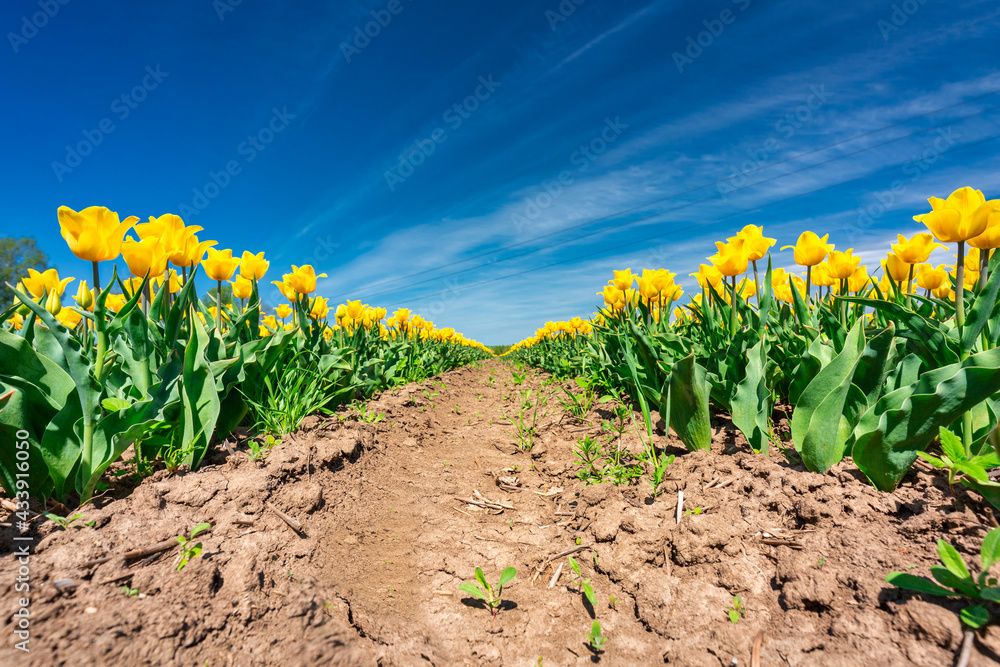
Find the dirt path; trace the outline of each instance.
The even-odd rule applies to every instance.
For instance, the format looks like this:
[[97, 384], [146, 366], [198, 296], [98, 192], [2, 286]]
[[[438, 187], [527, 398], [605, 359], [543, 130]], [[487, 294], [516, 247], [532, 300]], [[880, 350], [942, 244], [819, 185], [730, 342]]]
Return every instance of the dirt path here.
[[[653, 502], [645, 479], [633, 486], [585, 485], [575, 477], [573, 439], [598, 434], [607, 405], [577, 424], [550, 398], [539, 441], [530, 453], [518, 451], [502, 415], [516, 410], [516, 391], [527, 387], [545, 396], [560, 386], [529, 370], [524, 386], [515, 386], [510, 366], [494, 361], [384, 394], [369, 405], [385, 419], [370, 425], [351, 418], [315, 418], [257, 464], [243, 452], [221, 456], [196, 473], [147, 479], [131, 496], [92, 508], [67, 531], [42, 523], [32, 564], [31, 654], [14, 651], [12, 638], [0, 646], [0, 664], [59, 664], [307, 665], [320, 664], [443, 665], [750, 665], [754, 642], [760, 636], [761, 665], [951, 665], [963, 637], [955, 609], [892, 589], [883, 580], [892, 569], [927, 575], [939, 536], [957, 544], [970, 563], [987, 526], [978, 504], [956, 505], [941, 478], [917, 471], [895, 495], [879, 494], [846, 465], [825, 476], [803, 472], [777, 454], [768, 459], [750, 453], [730, 424], [719, 421], [713, 451], [687, 454], [676, 448], [666, 493]], [[86, 561], [163, 541], [206, 519], [216, 523], [201, 539], [205, 553], [178, 573], [172, 554], [86, 566]], [[478, 565], [493, 582], [506, 565], [519, 570], [497, 618], [458, 589]], [[579, 544], [577, 558], [597, 595], [593, 609], [572, 581], [566, 559], [547, 559]], [[976, 640], [972, 667], [998, 661], [1000, 632], [990, 627]], [[0, 567], [0, 600], [13, 610], [14, 577], [9, 556]], [[585, 638], [596, 616], [608, 640], [602, 654], [589, 650]], [[485, 510], [464, 502], [476, 492], [515, 509]], [[291, 531], [271, 506], [303, 523], [304, 536]], [[746, 611], [735, 625], [726, 612], [739, 595]], [[675, 520], [678, 488], [692, 513]], [[494, 476], [515, 477], [520, 490], [502, 490]], [[60, 594], [53, 581], [70, 578], [76, 592]], [[11, 638], [14, 618], [3, 617], [4, 638]], [[625, 435], [623, 447], [639, 447], [636, 435]], [[561, 563], [562, 575], [551, 589], [548, 583]]]

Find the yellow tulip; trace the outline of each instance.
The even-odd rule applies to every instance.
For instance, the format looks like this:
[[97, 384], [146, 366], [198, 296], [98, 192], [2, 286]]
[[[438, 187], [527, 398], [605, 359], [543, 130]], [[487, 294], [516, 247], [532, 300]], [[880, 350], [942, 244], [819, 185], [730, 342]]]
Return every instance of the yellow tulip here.
[[13, 330], [20, 331], [23, 327], [24, 321], [24, 317], [19, 313], [15, 312], [13, 316], [7, 321], [11, 323]]
[[629, 268], [620, 271], [616, 270], [613, 270], [614, 278], [610, 283], [623, 292], [631, 287], [636, 277], [632, 274], [631, 270]]
[[136, 277], [155, 276], [162, 275], [166, 270], [168, 259], [168, 255], [164, 246], [159, 237], [149, 236], [138, 242], [130, 238], [125, 239], [121, 247], [121, 253], [131, 273]]
[[924, 223], [939, 241], [946, 242], [961, 242], [977, 237], [985, 231], [988, 225], [990, 215], [997, 205], [997, 200], [987, 202], [982, 192], [969, 187], [963, 187], [955, 191], [945, 200], [933, 197], [928, 200], [932, 208], [931, 212], [914, 216], [913, 220]]
[[237, 275], [232, 283], [232, 287], [233, 293], [236, 298], [243, 299], [251, 298], [253, 290], [253, 282], [242, 275]]
[[58, 272], [55, 268], [45, 270], [44, 272], [39, 272], [32, 268], [28, 268], [28, 277], [22, 278], [21, 282], [24, 288], [36, 299], [53, 292], [60, 296], [62, 295], [67, 285], [75, 279], [71, 277], [60, 280]]
[[908, 240], [903, 235], [897, 234], [899, 242], [891, 245], [892, 252], [896, 254], [900, 260], [909, 264], [920, 264], [927, 261], [930, 255], [935, 248], [945, 248], [946, 246], [934, 242], [932, 234], [927, 233], [918, 233]]
[[881, 263], [887, 275], [890, 275], [895, 282], [899, 283], [907, 279], [909, 275], [910, 264], [903, 261], [893, 253], [888, 253], [886, 258]]
[[178, 292], [183, 285], [175, 269], [169, 269], [166, 273], [153, 279], [153, 283], [157, 287], [158, 291], [166, 281], [168, 292], [174, 294]]
[[747, 271], [749, 263], [748, 256], [741, 242], [735, 241], [727, 243], [716, 242], [717, 253], [709, 258], [713, 265], [723, 276], [730, 277], [741, 275]]
[[263, 251], [254, 255], [248, 251], [244, 251], [240, 259], [240, 275], [247, 280], [254, 279], [259, 280], [263, 279], [269, 267], [269, 261], [265, 260]]
[[700, 264], [697, 273], [688, 274], [696, 279], [702, 289], [706, 289], [709, 284], [717, 288], [723, 277], [720, 271], [710, 264]]
[[282, 304], [275, 309], [277, 317], [283, 320], [289, 317], [293, 312], [291, 307], [287, 304]]
[[236, 271], [240, 261], [238, 258], [233, 258], [232, 251], [228, 249], [220, 251], [213, 248], [207, 248], [208, 257], [202, 261], [206, 274], [210, 279], [218, 281], [228, 281]]
[[869, 278], [866, 265], [860, 265], [848, 279], [848, 291], [853, 292], [860, 292], [868, 286], [869, 282]]
[[931, 291], [934, 296], [940, 299], [954, 300], [956, 294], [950, 283], [946, 283]]
[[328, 300], [322, 297], [316, 297], [311, 301], [310, 316], [317, 320], [322, 320], [327, 318], [329, 310]]
[[86, 261], [97, 262], [114, 260], [119, 256], [122, 242], [126, 233], [140, 218], [132, 216], [121, 222], [118, 213], [111, 211], [105, 207], [88, 207], [78, 212], [66, 206], [60, 206], [57, 211], [62, 236], [75, 256]]
[[614, 283], [610, 283], [604, 287], [602, 292], [596, 293], [600, 296], [603, 296], [606, 306], [613, 311], [624, 308], [626, 299], [625, 294], [622, 290], [616, 287]]
[[845, 252], [832, 250], [829, 254], [826, 264], [832, 277], [841, 280], [847, 279], [851, 277], [857, 269], [860, 263], [860, 257], [853, 257], [853, 249], [849, 249]]
[[947, 283], [947, 272], [944, 265], [940, 265], [936, 268], [933, 268], [929, 265], [922, 265], [917, 273], [917, 283], [922, 288], [932, 290], [936, 290], [943, 285]]
[[838, 278], [832, 273], [830, 266], [828, 262], [824, 262], [812, 267], [811, 278], [812, 284], [818, 286], [833, 286], [838, 282]]
[[749, 224], [742, 229], [733, 237], [726, 239], [731, 242], [741, 242], [746, 252], [749, 261], [754, 262], [761, 259], [766, 256], [770, 248], [776, 243], [776, 239], [767, 238], [763, 236], [763, 228], [755, 225]]
[[180, 242], [179, 240], [178, 246], [169, 256], [170, 262], [178, 267], [185, 268], [189, 268], [197, 266], [202, 262], [207, 250], [218, 243], [212, 240], [206, 241], [199, 241], [198, 237], [193, 234], [184, 236]]
[[[964, 261], [964, 266], [966, 271], [977, 272], [980, 270], [980, 250], [977, 248], [972, 248], [965, 254]], [[957, 255], [953, 257], [957, 259]]]
[[105, 304], [108, 309], [117, 314], [127, 302], [125, 295], [119, 294], [108, 294]]
[[788, 245], [781, 248], [781, 251], [792, 247], [796, 265], [811, 267], [822, 262], [830, 251], [834, 250], [835, 246], [827, 243], [829, 235], [819, 236], [811, 231], [805, 231], [798, 238], [796, 245]]
[[59, 322], [68, 329], [74, 330], [84, 317], [71, 308], [62, 308], [56, 317]]
[[310, 294], [316, 290], [316, 280], [320, 277], [327, 277], [326, 273], [316, 275], [314, 268], [310, 265], [306, 265], [299, 267], [292, 265], [292, 274], [286, 274], [287, 281], [298, 294], [306, 295]]
[[969, 239], [969, 245], [983, 250], [1000, 248], [1000, 200], [995, 199], [985, 202], [984, 206], [977, 210], [976, 215], [986, 217], [987, 221], [985, 230], [978, 236]]

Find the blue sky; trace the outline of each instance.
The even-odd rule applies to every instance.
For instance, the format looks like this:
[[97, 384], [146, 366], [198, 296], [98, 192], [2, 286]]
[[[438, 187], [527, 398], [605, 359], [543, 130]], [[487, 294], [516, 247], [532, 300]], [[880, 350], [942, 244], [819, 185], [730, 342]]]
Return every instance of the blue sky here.
[[[268, 281], [305, 262], [328, 274], [318, 292], [339, 303], [351, 297], [392, 309], [404, 306], [488, 344], [513, 343], [546, 321], [590, 314], [612, 269], [668, 268], [685, 279], [721, 240], [752, 222], [786, 245], [804, 228], [828, 234], [838, 248], [854, 247], [873, 265], [897, 233], [920, 231], [910, 216], [927, 210], [926, 200], [968, 184], [995, 198], [1000, 192], [1000, 39], [1000, 8], [992, 1], [821, 2], [733, 0], [700, 3], [565, 1], [258, 3], [232, 0], [126, 3], [74, 0], [8, 0], [0, 10], [0, 95], [6, 100], [0, 166], [1, 235], [34, 235], [63, 275], [88, 276], [90, 270], [70, 254], [58, 233], [57, 206], [105, 205], [127, 217], [177, 213], [225, 248], [266, 252], [272, 263]], [[775, 265], [791, 265], [788, 251], [776, 255]]]

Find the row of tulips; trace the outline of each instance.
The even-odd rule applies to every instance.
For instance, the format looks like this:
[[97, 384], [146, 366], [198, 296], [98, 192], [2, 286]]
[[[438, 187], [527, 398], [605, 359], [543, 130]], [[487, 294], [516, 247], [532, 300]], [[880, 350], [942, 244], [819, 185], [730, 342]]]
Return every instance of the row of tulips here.
[[[765, 237], [762, 228], [749, 225], [722, 243], [694, 275], [701, 290], [685, 302], [666, 271], [617, 271], [601, 293], [605, 303], [592, 320], [593, 334], [582, 336], [556, 331], [541, 332], [515, 346], [512, 353], [556, 372], [586, 374], [609, 389], [625, 392], [640, 406], [651, 438], [651, 411], [656, 410], [688, 449], [706, 449], [711, 443], [710, 408], [728, 414], [754, 450], [765, 454], [775, 445], [798, 457], [808, 469], [822, 473], [849, 457], [877, 488], [893, 491], [919, 457], [948, 470], [950, 483], [966, 485], [1000, 508], [1000, 486], [987, 472], [1000, 464], [996, 437], [1000, 404], [1000, 255], [991, 251], [1000, 246], [1000, 200], [986, 200], [982, 192], [966, 187], [944, 199], [930, 198], [931, 211], [913, 216], [929, 230], [907, 238], [900, 235], [877, 270], [870, 271], [850, 249], [839, 252], [827, 237], [804, 231], [789, 249], [804, 275], [773, 267], [775, 239]], [[941, 428], [960, 436], [963, 450], [936, 455]], [[955, 248], [953, 265], [927, 263], [936, 248]], [[789, 416], [789, 444], [775, 431], [775, 423]]]
[[[93, 288], [81, 279], [71, 305], [62, 302], [74, 278], [61, 278], [55, 270], [29, 271], [15, 288], [16, 301], [0, 316], [0, 438], [27, 443], [26, 449], [0, 448], [0, 483], [7, 495], [24, 494], [67, 502], [87, 502], [98, 491], [107, 468], [131, 448], [136, 467], [147, 471], [158, 465], [196, 468], [219, 440], [241, 425], [257, 432], [284, 433], [296, 430], [306, 416], [405, 382], [414, 381], [491, 354], [484, 346], [400, 308], [389, 318], [385, 310], [353, 301], [331, 310], [326, 299], [314, 295], [319, 277], [311, 266], [295, 266], [274, 283], [287, 302], [264, 314], [258, 289], [270, 266], [263, 253], [246, 252], [238, 258], [195, 235], [202, 230], [168, 214], [140, 225], [100, 206], [77, 211], [61, 206], [57, 219], [72, 253], [93, 265]], [[102, 290], [100, 264], [122, 257], [132, 277], [119, 279], [116, 268]], [[215, 285], [214, 303], [206, 303], [196, 294], [195, 281], [203, 275]], [[224, 284], [231, 286], [233, 298], [223, 300]], [[126, 238], [131, 229], [140, 238]]]

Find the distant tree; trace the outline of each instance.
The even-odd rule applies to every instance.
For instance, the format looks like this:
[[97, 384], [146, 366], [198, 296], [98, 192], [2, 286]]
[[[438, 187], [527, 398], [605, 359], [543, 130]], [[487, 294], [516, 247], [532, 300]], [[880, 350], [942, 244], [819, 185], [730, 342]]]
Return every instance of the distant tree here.
[[[222, 303], [223, 307], [227, 306], [231, 306], [234, 304], [232, 287], [230, 283], [226, 282], [222, 282]], [[215, 286], [212, 286], [207, 292], [205, 303], [208, 306], [214, 307], [216, 303], [216, 294], [217, 290]]]
[[16, 287], [18, 280], [27, 274], [27, 268], [33, 268], [39, 271], [44, 271], [48, 262], [46, 254], [39, 249], [33, 237], [0, 237], [0, 307], [4, 307], [12, 302], [15, 298], [11, 289], [7, 287], [7, 282]]

